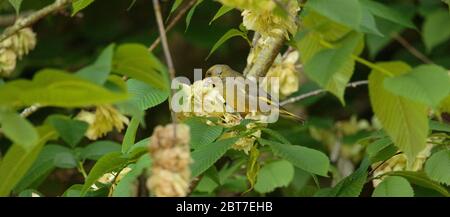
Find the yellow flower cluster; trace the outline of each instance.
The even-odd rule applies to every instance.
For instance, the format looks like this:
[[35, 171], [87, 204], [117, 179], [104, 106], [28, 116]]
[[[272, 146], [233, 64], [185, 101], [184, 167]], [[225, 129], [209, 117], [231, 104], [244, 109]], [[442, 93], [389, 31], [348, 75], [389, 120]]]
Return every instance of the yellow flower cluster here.
[[128, 118], [123, 115], [112, 106], [108, 105], [104, 105], [96, 107], [95, 113], [83, 110], [77, 115], [76, 119], [87, 122], [89, 126], [85, 136], [92, 140], [95, 140], [104, 136], [115, 129], [119, 132], [123, 130], [125, 125], [128, 125], [129, 121]]
[[[153, 195], [160, 197], [182, 197], [187, 195], [189, 191], [190, 175], [190, 170], [189, 165], [191, 161], [189, 144], [190, 140], [190, 134], [188, 125], [179, 124], [174, 128], [174, 125], [170, 124], [164, 127], [160, 126], [156, 127], [151, 138], [151, 142], [149, 148], [150, 153], [153, 160], [152, 167], [152, 175], [147, 181], [147, 186]], [[174, 129], [176, 134], [176, 139], [175, 136]]]
[[[282, 98], [290, 95], [298, 90], [299, 86], [299, 77], [296, 69], [296, 65], [298, 61], [299, 57], [299, 51], [293, 51], [288, 54], [285, 58], [278, 57], [268, 72], [262, 83], [263, 86], [269, 93], [269, 89], [273, 91]], [[279, 79], [278, 86], [274, 84], [270, 83], [270, 78], [274, 78], [272, 77], [276, 77]]]
[[300, 9], [297, 0], [282, 0], [280, 1], [283, 6], [282, 10], [287, 10], [286, 16], [278, 15], [275, 11], [276, 5], [275, 1], [269, 0], [220, 0], [223, 4], [243, 10], [242, 13], [244, 26], [248, 29], [258, 32], [264, 37], [269, 37], [281, 35], [288, 37], [289, 33], [293, 34], [297, 31], [296, 14]]
[[[380, 166], [381, 162], [376, 164], [372, 165], [372, 168], [377, 168], [372, 175], [375, 177], [377, 177], [389, 172], [396, 171], [403, 171], [407, 170], [412, 171], [418, 171], [422, 170], [425, 162], [430, 155], [431, 151], [434, 146], [432, 143], [428, 143], [426, 147], [417, 155], [415, 160], [411, 168], [407, 168], [407, 158], [405, 154], [400, 154], [395, 156], [391, 158]], [[372, 183], [375, 188], [381, 181], [382, 183], [382, 179], [374, 179]]]
[[15, 68], [17, 59], [21, 59], [24, 55], [28, 54], [30, 50], [34, 49], [36, 45], [36, 36], [34, 32], [33, 32], [31, 28], [24, 28], [5, 40], [0, 43], [0, 76], [9, 76]]

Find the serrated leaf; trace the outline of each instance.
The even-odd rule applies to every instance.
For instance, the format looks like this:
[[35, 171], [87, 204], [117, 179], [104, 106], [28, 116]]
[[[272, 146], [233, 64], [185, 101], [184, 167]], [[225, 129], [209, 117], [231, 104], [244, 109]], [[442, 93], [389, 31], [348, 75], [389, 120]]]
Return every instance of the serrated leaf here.
[[273, 192], [272, 191], [279, 187], [284, 187], [289, 185], [292, 181], [294, 177], [294, 166], [290, 162], [283, 160], [278, 160], [280, 161], [275, 161], [267, 164], [262, 167], [258, 174], [257, 181], [254, 187], [256, 192], [263, 193]]
[[113, 171], [117, 169], [118, 169], [125, 164], [128, 160], [122, 156], [122, 153], [118, 152], [115, 152], [105, 155], [99, 159], [90, 171], [81, 190], [81, 195], [84, 196], [92, 185], [102, 176], [106, 173]]
[[[321, 0], [316, 0], [312, 1], [308, 1], [304, 7], [315, 9], [314, 10], [322, 15], [327, 17], [332, 20], [347, 26], [354, 29], [358, 29], [361, 22], [362, 17], [361, 6], [358, 0], [335, 1]], [[351, 11], [351, 13], [348, 12]]]
[[425, 17], [425, 21], [423, 25], [422, 31], [423, 37], [424, 42], [429, 53], [434, 48], [440, 44], [450, 39], [450, 28], [443, 28], [443, 26], [448, 26], [450, 18], [450, 12], [442, 10], [437, 10], [437, 11]]
[[386, 78], [384, 82], [384, 87], [395, 94], [419, 102], [423, 103], [436, 108], [440, 103], [450, 92], [450, 79], [446, 69], [436, 65], [422, 65], [405, 74], [398, 76]]
[[30, 149], [26, 151], [20, 146], [15, 144], [10, 147], [1, 162], [0, 167], [0, 177], [2, 177], [0, 180], [0, 196], [7, 196], [10, 192], [26, 173], [32, 165], [36, 159], [43, 146], [48, 140], [56, 138], [57, 134], [51, 127], [45, 126], [37, 128], [39, 135], [39, 139], [36, 144]]
[[339, 47], [334, 49], [328, 49], [322, 50], [313, 56], [310, 60], [306, 62], [304, 68], [307, 75], [322, 87], [330, 91], [340, 99], [344, 105], [344, 101], [343, 97], [346, 86], [353, 73], [354, 62], [351, 58], [354, 51], [361, 39], [361, 35], [355, 33], [351, 33], [344, 39]]
[[193, 163], [191, 165], [191, 173], [192, 177], [196, 177], [205, 171], [224, 155], [238, 139], [239, 138], [229, 138], [220, 140], [208, 145], [198, 149], [191, 153], [191, 158], [193, 159]]
[[73, 120], [65, 116], [59, 115], [53, 115], [49, 117], [48, 116], [47, 120], [55, 129], [63, 140], [72, 147], [75, 147], [80, 141], [84, 136], [85, 133], [89, 126], [86, 122], [77, 120]]
[[133, 78], [144, 82], [152, 86], [161, 90], [168, 90], [168, 83], [166, 83], [166, 79], [161, 73], [157, 71], [157, 66], [153, 60], [151, 56], [152, 56], [144, 45], [136, 44], [124, 44], [117, 47], [113, 60], [113, 72]]
[[115, 152], [119, 152], [121, 149], [121, 145], [115, 142], [111, 141], [97, 141], [95, 142], [90, 144], [80, 150], [80, 158], [83, 160], [89, 159], [90, 160], [97, 160], [103, 156], [110, 153]]
[[446, 185], [450, 185], [450, 150], [442, 150], [438, 152], [433, 154], [427, 161], [425, 167], [425, 171], [426, 173], [431, 179], [440, 183], [445, 183]]
[[14, 143], [22, 147], [26, 151], [33, 148], [36, 144], [39, 138], [38, 134], [36, 130], [32, 124], [27, 120], [15, 112], [7, 110], [0, 109], [0, 120], [1, 130], [4, 134], [7, 137]]
[[129, 166], [132, 170], [129, 172], [122, 178], [120, 180], [117, 184], [112, 195], [114, 197], [128, 197], [135, 196], [136, 191], [134, 193], [135, 188], [137, 191], [137, 180], [140, 175], [148, 168], [151, 168], [152, 161], [151, 160], [150, 155], [147, 154], [140, 157], [135, 164]]
[[327, 156], [323, 153], [319, 151], [301, 146], [284, 144], [278, 142], [262, 139], [258, 139], [258, 143], [259, 142], [264, 145], [270, 145], [274, 153], [289, 161], [297, 167], [311, 173], [323, 176], [327, 176], [328, 171], [329, 167], [329, 160]]
[[384, 36], [380, 31], [378, 28], [374, 15], [366, 8], [362, 8], [362, 20], [360, 26], [361, 31], [367, 33], [368, 33], [382, 37], [384, 37]]
[[75, 73], [76, 75], [81, 77], [94, 83], [101, 85], [103, 85], [107, 79], [111, 71], [115, 45], [111, 44], [103, 50], [97, 59], [94, 63], [85, 67], [81, 69]]
[[223, 127], [219, 126], [211, 126], [205, 123], [205, 122], [198, 118], [191, 118], [185, 122], [189, 127], [190, 128], [191, 144], [191, 148], [196, 149], [201, 148], [204, 146], [209, 145], [213, 142], [220, 136], [223, 131]]
[[130, 94], [130, 102], [137, 107], [142, 110], [146, 110], [153, 107], [158, 105], [168, 99], [169, 93], [167, 90], [162, 90], [155, 88], [148, 84], [138, 80], [132, 79], [127, 80], [128, 91]]
[[361, 163], [358, 169], [353, 173], [342, 180], [334, 187], [325, 191], [327, 192], [320, 192], [319, 190], [319, 194], [314, 195], [318, 196], [341, 197], [356, 197], [360, 195], [366, 181], [368, 175], [367, 170], [370, 165], [370, 161], [366, 157]]
[[207, 59], [224, 43], [231, 38], [239, 36], [247, 40], [248, 43], [250, 44], [250, 43], [247, 37], [246, 33], [236, 29], [231, 29], [225, 33], [214, 45], [210, 52], [206, 58]]
[[411, 186], [408, 181], [405, 178], [393, 176], [389, 176], [389, 177], [384, 178], [382, 182], [376, 187], [372, 195], [374, 197], [412, 197], [414, 196], [414, 192]]
[[16, 12], [16, 14], [19, 14], [20, 8], [23, 0], [9, 0], [10, 4], [12, 5]]
[[142, 116], [135, 116], [131, 119], [130, 123], [127, 128], [122, 144], [122, 153], [124, 154], [128, 153], [128, 152], [132, 146], [135, 142], [136, 133], [138, 129]]
[[212, 19], [209, 23], [210, 26], [215, 20], [216, 20], [224, 15], [234, 9], [235, 8], [226, 5], [222, 5], [216, 13]]
[[[395, 95], [384, 88], [384, 81], [387, 76], [375, 70], [371, 72], [369, 79], [369, 92], [371, 104], [376, 116], [377, 116], [387, 134], [389, 135], [396, 146], [407, 155], [409, 165], [411, 165], [419, 152], [424, 149], [429, 128], [427, 114], [427, 106], [423, 104], [415, 102], [401, 96]], [[387, 69], [396, 75], [401, 75], [411, 70], [409, 66], [401, 62], [392, 62], [388, 63], [376, 64], [380, 67]]]
[[412, 21], [406, 16], [402, 13], [383, 4], [376, 1], [370, 0], [360, 0], [362, 7], [366, 8], [373, 14], [379, 17], [390, 21], [401, 25], [409, 28], [413, 28], [414, 29], [415, 27]]
[[450, 124], [446, 123], [443, 123], [431, 120], [429, 125], [431, 130], [436, 131], [440, 131], [450, 133]]
[[393, 172], [389, 172], [384, 175], [393, 176], [400, 176], [407, 179], [411, 184], [417, 185], [426, 188], [431, 189], [447, 197], [450, 197], [450, 194], [445, 187], [442, 186], [438, 183], [434, 181], [429, 179], [426, 174], [422, 172], [402, 171], [397, 171]]
[[127, 99], [128, 95], [126, 92], [121, 92], [111, 91], [103, 87], [90, 82], [75, 75], [64, 72], [64, 71], [52, 69], [45, 69], [38, 72], [34, 77], [32, 81], [28, 80], [20, 79], [12, 81], [0, 87], [0, 105], [9, 106], [28, 106], [38, 104], [45, 106], [72, 107], [79, 107], [113, 103]]
[[72, 6], [73, 10], [72, 12], [72, 16], [73, 16], [80, 11], [84, 9], [94, 2], [94, 0], [75, 0], [74, 2], [73, 0]]

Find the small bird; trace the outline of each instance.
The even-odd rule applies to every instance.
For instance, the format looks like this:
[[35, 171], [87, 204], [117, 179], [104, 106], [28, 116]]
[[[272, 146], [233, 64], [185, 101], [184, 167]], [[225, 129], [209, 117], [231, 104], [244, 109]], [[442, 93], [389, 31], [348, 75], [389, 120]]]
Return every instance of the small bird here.
[[[287, 118], [292, 119], [299, 122], [304, 123], [305, 120], [303, 118], [289, 112], [285, 108], [281, 107], [278, 103], [274, 101], [270, 95], [263, 90], [259, 90], [263, 96], [252, 96], [249, 92], [249, 85], [240, 85], [240, 87], [247, 87], [244, 89], [242, 88], [235, 91], [235, 98], [235, 103], [231, 104], [234, 105], [234, 109], [236, 110], [238, 95], [241, 94], [245, 94], [245, 112], [240, 112], [244, 114], [244, 115], [250, 112], [248, 107], [250, 103], [249, 102], [253, 100], [258, 100], [258, 106], [261, 101], [272, 106], [273, 108], [278, 110], [281, 116]], [[226, 99], [226, 87], [225, 83], [227, 77], [231, 77], [238, 78], [236, 77], [246, 78], [242, 74], [234, 70], [227, 65], [222, 64], [218, 64], [211, 67], [206, 73], [206, 77], [217, 77], [221, 79], [223, 83], [224, 88], [223, 93], [224, 98]], [[228, 105], [231, 103], [227, 103]]]

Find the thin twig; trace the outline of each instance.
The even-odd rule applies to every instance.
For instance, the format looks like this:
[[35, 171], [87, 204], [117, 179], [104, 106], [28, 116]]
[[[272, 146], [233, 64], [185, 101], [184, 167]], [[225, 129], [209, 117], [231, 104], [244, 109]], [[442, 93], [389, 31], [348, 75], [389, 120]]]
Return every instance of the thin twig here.
[[[178, 22], [189, 9], [196, 3], [196, 0], [191, 0], [181, 8], [180, 8], [178, 13], [173, 17], [167, 26], [166, 31], [166, 32], [171, 30]], [[161, 41], [161, 37], [159, 36], [152, 44], [149, 48], [149, 51], [153, 51], [160, 43]]]
[[[319, 89], [317, 90], [300, 95], [299, 96], [293, 97], [281, 102], [280, 105], [281, 106], [299, 101], [307, 98], [319, 95], [328, 91], [324, 89]], [[359, 86], [365, 85], [369, 84], [367, 80], [362, 80], [364, 81], [359, 81], [350, 83], [346, 86], [347, 88], [350, 87], [355, 88]]]
[[[9, 14], [0, 16], [0, 26], [9, 26], [14, 24], [19, 17], [15, 13], [13, 14]], [[27, 16], [33, 13], [35, 11], [24, 11], [26, 12], [21, 12], [21, 16]]]
[[[164, 53], [166, 62], [167, 64], [169, 73], [171, 80], [175, 80], [175, 70], [173, 62], [167, 40], [166, 33], [162, 17], [160, 5], [158, 0], [153, 0], [154, 9], [157, 23], [158, 25], [159, 32]], [[176, 136], [176, 125], [177, 121], [175, 112], [171, 109], [172, 121], [174, 125], [174, 138], [178, 138]], [[171, 96], [169, 100], [169, 108], [170, 106], [170, 100], [175, 93], [175, 90], [171, 89]]]
[[38, 110], [41, 106], [40, 104], [35, 104], [31, 106], [27, 108], [26, 108], [22, 111], [20, 115], [25, 118], [27, 117]]
[[50, 14], [55, 12], [64, 8], [70, 3], [73, 1], [71, 0], [56, 0], [55, 2], [29, 15], [22, 18], [20, 18], [16, 21], [14, 25], [11, 26], [6, 29], [5, 30], [0, 37], [0, 42], [1, 42], [9, 37], [13, 35], [22, 29], [31, 25]]
[[433, 61], [428, 58], [428, 57], [418, 50], [413, 46], [404, 38], [401, 35], [395, 34], [391, 36], [405, 48], [414, 56], [423, 62], [427, 64], [433, 64]]

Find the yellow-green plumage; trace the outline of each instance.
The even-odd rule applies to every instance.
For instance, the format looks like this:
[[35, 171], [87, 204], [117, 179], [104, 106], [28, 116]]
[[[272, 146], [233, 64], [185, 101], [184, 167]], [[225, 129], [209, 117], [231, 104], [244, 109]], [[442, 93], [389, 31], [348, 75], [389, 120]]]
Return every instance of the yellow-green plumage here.
[[[223, 83], [227, 77], [233, 77], [235, 78], [240, 77], [244, 78], [244, 76], [240, 73], [234, 70], [227, 65], [223, 65], [219, 64], [220, 65], [215, 65], [210, 68], [206, 73], [206, 77], [217, 77], [221, 79]], [[263, 97], [259, 96], [257, 100], [261, 100], [267, 103], [272, 105], [276, 105], [274, 108], [278, 109], [281, 116], [298, 121], [303, 123], [304, 119], [296, 115], [289, 112], [285, 109], [272, 101], [270, 95], [266, 94], [269, 97]], [[249, 93], [248, 89], [246, 90], [239, 90], [235, 92], [235, 94], [242, 93], [246, 94], [245, 98], [247, 102], [249, 98], [251, 98], [248, 93]], [[247, 106], [248, 108], [249, 103], [246, 103], [246, 112], [243, 113], [247, 113], [249, 112]], [[226, 90], [223, 91], [224, 95], [225, 100], [226, 99], [225, 92], [226, 94]], [[237, 95], [233, 98], [237, 100]], [[233, 105], [237, 105], [236, 101]], [[223, 84], [224, 88], [227, 86]]]

